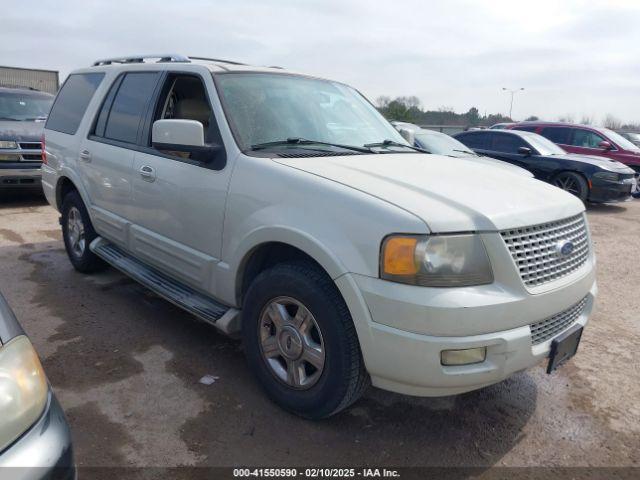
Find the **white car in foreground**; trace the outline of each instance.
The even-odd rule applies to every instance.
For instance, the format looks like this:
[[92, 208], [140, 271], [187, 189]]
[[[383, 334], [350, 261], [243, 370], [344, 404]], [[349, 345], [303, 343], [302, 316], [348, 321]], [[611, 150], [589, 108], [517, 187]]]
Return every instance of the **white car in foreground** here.
[[549, 357], [549, 370], [574, 354], [596, 295], [595, 262], [582, 202], [559, 189], [496, 166], [418, 152], [355, 90], [343, 84], [271, 68], [253, 67], [226, 61], [164, 55], [152, 63], [145, 56], [104, 60], [72, 73], [58, 95], [46, 125], [46, 163], [43, 167], [43, 186], [49, 202], [61, 212], [63, 234], [69, 258], [78, 271], [89, 273], [111, 264], [164, 297], [225, 332], [242, 336], [250, 368], [271, 398], [283, 407], [311, 419], [329, 416], [351, 405], [369, 384], [405, 394], [435, 396], [465, 392], [498, 382]]

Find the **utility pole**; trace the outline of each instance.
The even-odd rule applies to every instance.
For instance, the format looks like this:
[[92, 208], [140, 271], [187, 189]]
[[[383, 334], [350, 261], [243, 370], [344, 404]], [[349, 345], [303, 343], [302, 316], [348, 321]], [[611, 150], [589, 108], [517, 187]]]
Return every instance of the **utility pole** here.
[[509, 89], [503, 86], [502, 90], [505, 91], [509, 92], [511, 95], [510, 105], [509, 116], [512, 120], [512, 112], [513, 106], [514, 96], [517, 92], [522, 91], [525, 89], [523, 88], [513, 89]]

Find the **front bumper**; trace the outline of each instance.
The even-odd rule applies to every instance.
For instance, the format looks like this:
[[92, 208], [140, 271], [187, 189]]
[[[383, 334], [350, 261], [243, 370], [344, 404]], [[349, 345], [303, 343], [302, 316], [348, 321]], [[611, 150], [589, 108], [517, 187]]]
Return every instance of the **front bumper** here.
[[4, 164], [0, 163], [0, 188], [36, 188], [41, 186], [41, 169], [40, 164], [36, 163], [22, 164]]
[[55, 480], [72, 480], [76, 478], [76, 471], [73, 456], [70, 432], [63, 412], [55, 396], [50, 392], [45, 411], [36, 423], [16, 441], [0, 453], [0, 477], [4, 480], [38, 480], [42, 479]]
[[[421, 396], [445, 396], [469, 391], [502, 381], [514, 373], [536, 365], [548, 356], [552, 340], [574, 324], [586, 325], [593, 309], [597, 288], [595, 280], [595, 260], [591, 257], [582, 268], [551, 287], [534, 292], [526, 291], [514, 268], [504, 266], [510, 259], [507, 253], [503, 262], [494, 262], [495, 283], [486, 286], [438, 289], [399, 284], [356, 274], [346, 274], [335, 280], [351, 312], [357, 330], [364, 361], [374, 386], [399, 393]], [[542, 343], [533, 345], [530, 326], [566, 310], [586, 298], [585, 306], [580, 315], [567, 326]], [[487, 346], [487, 356], [485, 362], [463, 366], [441, 366], [441, 351], [467, 349]], [[486, 242], [491, 252], [492, 243]]]
[[630, 199], [633, 186], [633, 179], [629, 179], [629, 181], [623, 182], [610, 182], [598, 180], [592, 180], [592, 187], [589, 193], [588, 201], [596, 203], [601, 203], [622, 202]]

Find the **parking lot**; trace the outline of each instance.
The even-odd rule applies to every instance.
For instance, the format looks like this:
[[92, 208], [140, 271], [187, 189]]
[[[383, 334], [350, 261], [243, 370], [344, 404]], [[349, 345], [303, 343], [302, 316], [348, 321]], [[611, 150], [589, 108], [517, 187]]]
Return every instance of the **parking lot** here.
[[[4, 195], [0, 200], [0, 288], [41, 354], [46, 372], [68, 416], [74, 438], [78, 466], [276, 465], [473, 466], [640, 466], [640, 357], [635, 353], [640, 342], [638, 317], [640, 273], [640, 201], [589, 208], [589, 218], [598, 258], [599, 297], [595, 316], [586, 330], [577, 356], [553, 375], [546, 375], [542, 365], [497, 385], [465, 395], [435, 399], [403, 397], [371, 388], [362, 400], [344, 413], [323, 422], [310, 422], [285, 413], [266, 399], [246, 368], [240, 342], [228, 339], [114, 270], [88, 277], [74, 271], [65, 254], [56, 212], [38, 195]], [[215, 382], [207, 386], [199, 381], [204, 375], [214, 376]]]

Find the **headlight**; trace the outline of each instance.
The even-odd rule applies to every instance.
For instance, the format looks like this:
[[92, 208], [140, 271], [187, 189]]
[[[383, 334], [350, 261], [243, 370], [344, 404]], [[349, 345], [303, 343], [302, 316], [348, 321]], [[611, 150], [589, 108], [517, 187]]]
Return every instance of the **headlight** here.
[[45, 375], [38, 357], [29, 340], [24, 336], [19, 336], [0, 348], [0, 452], [36, 422], [46, 405], [48, 388]]
[[0, 149], [16, 149], [17, 147], [17, 143], [14, 141], [1, 141], [0, 139]]
[[481, 238], [474, 234], [457, 234], [453, 235], [419, 236], [415, 235], [391, 235], [385, 239], [382, 246], [380, 271], [382, 279], [408, 284], [432, 287], [458, 287], [493, 283], [493, 275], [489, 259]]
[[612, 172], [606, 172], [602, 171], [604, 172], [597, 172], [592, 176], [595, 178], [607, 181], [615, 182], [619, 182], [620, 178], [619, 174]]

